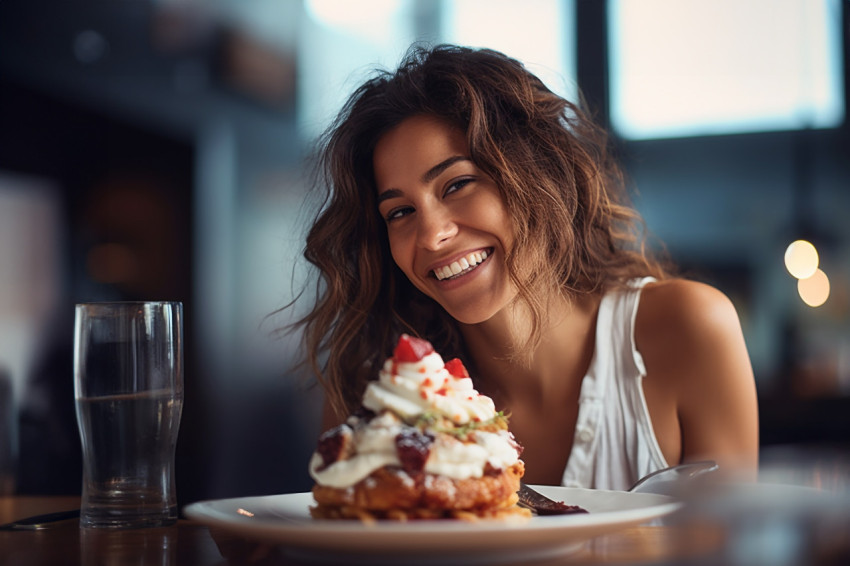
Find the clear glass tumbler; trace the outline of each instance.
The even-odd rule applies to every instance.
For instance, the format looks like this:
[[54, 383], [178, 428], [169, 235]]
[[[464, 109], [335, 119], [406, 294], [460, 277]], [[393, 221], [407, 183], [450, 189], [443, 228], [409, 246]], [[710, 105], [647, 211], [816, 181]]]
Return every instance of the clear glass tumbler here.
[[75, 401], [83, 452], [83, 479], [80, 523], [82, 527], [107, 528], [132, 528], [166, 526], [177, 520], [174, 456], [183, 403], [183, 347], [182, 304], [175, 302], [116, 302], [77, 304], [76, 309], [74, 365]]

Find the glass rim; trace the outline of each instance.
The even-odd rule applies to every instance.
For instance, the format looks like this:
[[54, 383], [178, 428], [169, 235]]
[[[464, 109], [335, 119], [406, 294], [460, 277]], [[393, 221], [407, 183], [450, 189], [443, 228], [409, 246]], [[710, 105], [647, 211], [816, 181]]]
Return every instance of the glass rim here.
[[147, 301], [145, 300], [141, 300], [137, 301], [92, 301], [75, 303], [75, 307], [98, 306], [122, 306], [155, 305], [183, 305], [182, 301], [156, 300]]

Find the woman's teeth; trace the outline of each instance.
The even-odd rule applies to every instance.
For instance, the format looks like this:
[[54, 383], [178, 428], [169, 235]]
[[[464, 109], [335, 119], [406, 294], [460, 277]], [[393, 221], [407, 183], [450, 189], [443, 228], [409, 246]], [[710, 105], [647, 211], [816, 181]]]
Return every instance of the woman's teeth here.
[[435, 269], [434, 274], [437, 280], [442, 280], [457, 276], [466, 272], [472, 269], [485, 260], [488, 256], [488, 252], [483, 250], [471, 253], [448, 265]]

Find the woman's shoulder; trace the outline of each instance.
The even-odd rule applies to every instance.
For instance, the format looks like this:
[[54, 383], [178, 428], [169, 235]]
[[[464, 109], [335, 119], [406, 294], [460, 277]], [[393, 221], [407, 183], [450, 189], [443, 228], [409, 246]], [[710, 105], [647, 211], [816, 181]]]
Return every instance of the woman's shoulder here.
[[636, 324], [651, 334], [660, 333], [677, 333], [683, 331], [692, 331], [707, 332], [730, 324], [738, 325], [737, 311], [728, 296], [713, 286], [693, 280], [675, 278], [647, 283], [642, 289]]
[[707, 363], [713, 356], [738, 347], [742, 341], [742, 331], [737, 311], [731, 300], [717, 288], [697, 281], [682, 279], [670, 279], [647, 284], [643, 289], [635, 321], [635, 343], [648, 367], [665, 368], [680, 370], [700, 362]]

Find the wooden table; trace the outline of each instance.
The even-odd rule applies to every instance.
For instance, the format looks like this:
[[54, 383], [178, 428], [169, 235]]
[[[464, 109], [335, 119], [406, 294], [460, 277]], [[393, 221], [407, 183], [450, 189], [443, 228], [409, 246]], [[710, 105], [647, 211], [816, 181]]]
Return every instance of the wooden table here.
[[[219, 532], [194, 521], [180, 520], [174, 527], [112, 531], [93, 529], [80, 529], [78, 519], [71, 519], [54, 525], [48, 529], [39, 531], [0, 531], [0, 565], [31, 566], [57, 565], [72, 566], [76, 564], [162, 566], [166, 565], [213, 566], [241, 565], [262, 566], [299, 564], [281, 547], [263, 545], [225, 532]], [[704, 563], [722, 549], [723, 533], [716, 529], [690, 526], [642, 526], [627, 528], [617, 533], [598, 537], [586, 543], [574, 553], [534, 564], [546, 566], [560, 564], [623, 564], [682, 563], [692, 559]], [[32, 515], [78, 508], [78, 497], [0, 497], [0, 524]]]

